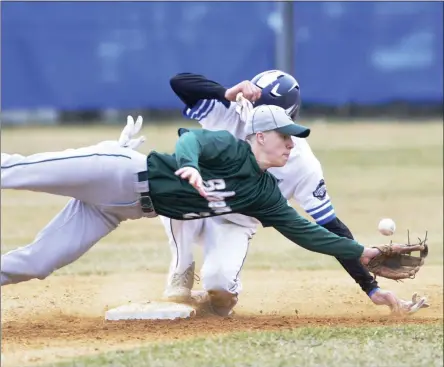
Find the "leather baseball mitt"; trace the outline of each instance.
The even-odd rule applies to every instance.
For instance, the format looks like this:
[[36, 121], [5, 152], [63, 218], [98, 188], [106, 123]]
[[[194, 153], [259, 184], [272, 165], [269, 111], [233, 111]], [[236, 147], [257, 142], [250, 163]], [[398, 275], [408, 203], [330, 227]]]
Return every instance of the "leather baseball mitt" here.
[[[391, 243], [372, 247], [379, 249], [380, 254], [371, 259], [367, 265], [368, 270], [376, 276], [384, 277], [389, 279], [398, 280], [410, 278], [411, 279], [415, 278], [416, 274], [424, 264], [424, 259], [428, 254], [427, 231], [424, 240], [418, 239], [418, 243], [411, 244], [409, 236], [408, 237], [408, 244], [397, 244]], [[412, 256], [411, 252], [419, 252], [419, 256]]]

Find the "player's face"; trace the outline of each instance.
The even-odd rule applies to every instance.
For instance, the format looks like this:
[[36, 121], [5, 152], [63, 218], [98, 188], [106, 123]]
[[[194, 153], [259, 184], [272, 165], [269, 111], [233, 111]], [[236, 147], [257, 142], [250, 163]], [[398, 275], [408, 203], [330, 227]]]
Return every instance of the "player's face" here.
[[294, 146], [293, 140], [290, 135], [281, 134], [275, 131], [269, 131], [264, 133], [263, 140], [263, 144], [264, 152], [266, 153], [268, 162], [274, 167], [280, 167], [284, 166], [287, 162], [289, 158], [291, 150]]

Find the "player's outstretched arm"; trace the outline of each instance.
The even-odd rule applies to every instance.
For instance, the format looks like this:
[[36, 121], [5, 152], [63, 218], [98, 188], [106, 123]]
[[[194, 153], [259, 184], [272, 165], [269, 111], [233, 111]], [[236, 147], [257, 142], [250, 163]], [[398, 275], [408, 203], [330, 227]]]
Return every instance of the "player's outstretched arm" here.
[[280, 191], [276, 181], [270, 174], [267, 179], [264, 191], [257, 196], [255, 202], [247, 209], [245, 214], [254, 217], [260, 221], [264, 227], [273, 227], [293, 242], [311, 251], [346, 259], [359, 259], [363, 253], [364, 247], [354, 240], [340, 237], [330, 232], [316, 223], [313, 223], [299, 215], [295, 209], [291, 207]]
[[[258, 205], [257, 201], [254, 209], [245, 214], [255, 217], [261, 222], [264, 227], [272, 226], [287, 238], [293, 242], [308, 250], [344, 259], [359, 259], [363, 265], [367, 266], [374, 258], [382, 256], [381, 254], [391, 257], [395, 254], [401, 254], [424, 250], [424, 245], [421, 243], [410, 247], [403, 244], [395, 244], [370, 248], [366, 247], [351, 239], [340, 237], [330, 232], [317, 224], [311, 222], [299, 215], [294, 208], [290, 207], [275, 185], [273, 192], [266, 195], [259, 196], [258, 200], [266, 199]], [[397, 278], [398, 274], [390, 274], [386, 271], [382, 276], [393, 279], [401, 279], [401, 277]], [[403, 278], [409, 277], [409, 274], [399, 274]], [[411, 271], [416, 272], [420, 269], [415, 266]]]
[[[361, 263], [365, 266], [369, 265], [372, 260], [381, 255], [381, 250], [375, 247], [365, 247], [357, 242], [346, 238], [340, 237], [328, 231], [324, 228], [303, 218], [292, 207], [288, 206], [278, 214], [282, 218], [271, 220], [269, 225], [272, 226], [282, 234], [293, 242], [311, 251], [346, 259], [359, 259]], [[409, 247], [403, 244], [392, 244], [388, 250], [392, 254], [400, 254], [409, 253], [412, 251], [418, 251], [422, 249], [421, 244], [416, 245]], [[380, 275], [393, 279], [401, 279], [409, 277], [405, 274], [400, 275], [400, 278], [396, 278], [387, 273], [386, 275]], [[411, 269], [416, 273], [419, 268]]]
[[271, 216], [265, 220], [258, 218], [264, 226], [272, 226], [287, 238], [293, 242], [308, 250], [345, 259], [359, 259], [364, 253], [364, 247], [356, 241], [350, 239], [337, 236], [319, 225], [311, 222], [298, 214], [295, 209], [285, 204], [285, 207], [281, 206], [277, 213]]

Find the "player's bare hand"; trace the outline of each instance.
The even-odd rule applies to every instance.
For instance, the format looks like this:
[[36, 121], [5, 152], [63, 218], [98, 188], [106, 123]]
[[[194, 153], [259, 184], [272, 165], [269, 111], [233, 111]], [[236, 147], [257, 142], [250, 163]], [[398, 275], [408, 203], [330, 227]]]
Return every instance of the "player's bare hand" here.
[[188, 180], [191, 185], [198, 191], [201, 196], [206, 197], [207, 197], [207, 193], [206, 192], [203, 184], [203, 180], [198, 170], [192, 167], [183, 167], [176, 171], [175, 174], [183, 179], [184, 179]]
[[380, 289], [377, 289], [371, 296], [370, 298], [375, 305], [383, 305], [388, 306], [393, 314], [398, 314], [400, 313], [402, 308], [401, 305], [400, 301], [393, 292]]
[[375, 305], [384, 305], [389, 307], [393, 316], [402, 316], [412, 314], [418, 311], [422, 308], [426, 308], [429, 307], [426, 297], [419, 297], [417, 293], [414, 293], [411, 301], [406, 301], [398, 298], [393, 292], [380, 289], [378, 289], [371, 295], [371, 299]]
[[236, 100], [236, 96], [240, 93], [242, 93], [244, 98], [245, 98], [251, 102], [257, 101], [261, 96], [262, 90], [249, 80], [245, 80], [226, 90], [225, 94], [225, 98], [230, 101], [235, 102]]

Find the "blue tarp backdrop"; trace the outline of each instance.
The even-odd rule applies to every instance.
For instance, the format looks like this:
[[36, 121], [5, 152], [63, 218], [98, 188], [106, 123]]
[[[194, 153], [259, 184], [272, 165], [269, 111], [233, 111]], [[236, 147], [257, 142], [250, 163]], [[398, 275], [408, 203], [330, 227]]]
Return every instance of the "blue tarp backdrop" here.
[[[182, 105], [170, 89], [168, 79], [177, 72], [189, 71], [201, 73], [228, 86], [274, 67], [276, 30], [280, 27], [274, 2], [183, 2], [156, 2], [150, 3], [128, 2], [3, 2], [1, 15], [2, 109], [30, 109], [44, 107], [69, 110], [115, 108], [178, 108]], [[401, 99], [409, 101], [438, 101], [443, 98], [443, 3], [399, 2], [320, 2], [295, 4], [296, 75], [301, 85], [303, 101], [334, 104], [353, 102], [369, 104]]]

